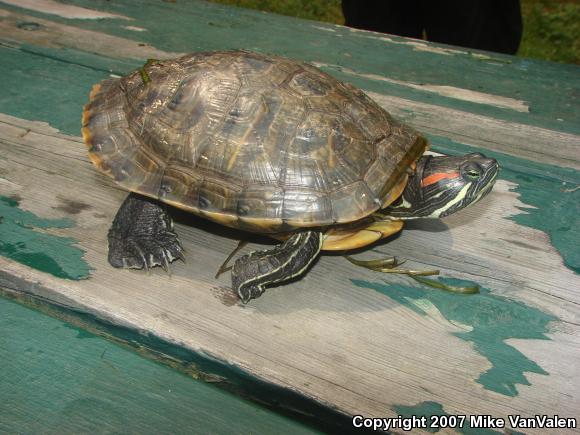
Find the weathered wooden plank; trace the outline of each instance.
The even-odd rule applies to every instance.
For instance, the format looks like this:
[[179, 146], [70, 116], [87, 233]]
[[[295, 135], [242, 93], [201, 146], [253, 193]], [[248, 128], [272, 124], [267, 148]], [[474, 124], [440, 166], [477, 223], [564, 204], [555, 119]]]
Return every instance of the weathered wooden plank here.
[[110, 18], [130, 20], [130, 18], [117, 14], [113, 14], [80, 7], [72, 5], [68, 5], [52, 0], [2, 0], [3, 3], [52, 15], [57, 15], [64, 18], [71, 19], [99, 19]]
[[[574, 245], [578, 237], [577, 173], [520, 161], [518, 167], [530, 167], [533, 173], [505, 171], [493, 195], [480, 205], [442, 223], [413, 222], [402, 236], [376, 249], [416, 260], [415, 267], [441, 267], [445, 275], [477, 281], [485, 288], [480, 296], [458, 298], [423, 288], [402, 278], [378, 276], [354, 267], [335, 256], [324, 256], [304, 280], [273, 290], [247, 307], [230, 304], [225, 275], [216, 283], [212, 273], [235, 244], [238, 234], [179, 215], [178, 229], [188, 249], [188, 265], [176, 264], [171, 278], [156, 270], [150, 276], [134, 271], [112, 271], [105, 262], [107, 227], [124, 194], [92, 170], [77, 135], [79, 113], [90, 85], [112, 73], [121, 74], [138, 65], [146, 57], [163, 57], [172, 53], [205, 49], [248, 48], [329, 64], [331, 73], [361, 86], [395, 114], [451, 146], [475, 145], [493, 151], [577, 169], [578, 68], [484, 54], [321, 24], [195, 2], [171, 4], [147, 1], [138, 6], [122, 1], [98, 3], [100, 11], [130, 17], [140, 32], [127, 28], [127, 21], [111, 19], [82, 22], [8, 6], [0, 10], [0, 37], [15, 49], [0, 49], [4, 90], [0, 97], [0, 110], [23, 118], [44, 120], [74, 136], [61, 134], [45, 125], [4, 116], [0, 125], [0, 194], [14, 197], [1, 202], [5, 219], [0, 231], [17, 226], [13, 250], [4, 250], [0, 259], [1, 283], [89, 312], [112, 323], [157, 334], [161, 339], [230, 363], [262, 379], [293, 390], [348, 413], [384, 416], [407, 410], [421, 411], [434, 403], [448, 413], [485, 413], [496, 416], [517, 412], [528, 416], [538, 413], [578, 416], [578, 370], [575, 366], [579, 345], [578, 277], [562, 263], [574, 268], [580, 264]], [[521, 207], [538, 206], [528, 213], [544, 223], [524, 226]], [[66, 2], [87, 9], [95, 3], [83, 0]], [[21, 22], [38, 22], [34, 30], [17, 27]], [[83, 281], [63, 280], [63, 275], [90, 277]], [[40, 253], [43, 262], [30, 262]]]
[[[380, 83], [360, 77], [353, 81], [360, 87], [372, 91], [468, 111], [481, 115], [578, 134], [580, 129], [576, 121], [580, 115], [578, 100], [578, 67], [573, 65], [560, 65], [488, 53], [471, 51], [369, 32], [354, 31], [349, 28], [278, 16], [257, 11], [231, 8], [199, 1], [169, 3], [152, 0], [145, 0], [137, 5], [128, 1], [101, 2], [97, 5], [89, 0], [68, 0], [64, 3], [111, 13], [120, 13], [133, 19], [135, 24], [148, 31], [138, 33], [124, 29], [128, 21], [106, 19], [84, 23], [82, 27], [130, 39], [134, 38], [163, 50], [183, 52], [231, 48], [253, 49], [331, 65], [339, 65], [363, 75], [373, 74], [416, 85], [445, 86], [522, 101], [529, 109], [528, 113], [439, 94], [392, 83]], [[76, 22], [54, 16], [49, 19], [75, 25]]]
[[475, 281], [493, 292], [474, 297], [453, 297], [419, 287], [403, 278], [378, 275], [353, 266], [338, 256], [323, 256], [305, 279], [276, 289], [246, 306], [232, 304], [227, 292], [228, 276], [215, 281], [213, 274], [239, 235], [179, 214], [177, 228], [187, 250], [188, 264], [174, 264], [171, 277], [156, 269], [148, 275], [139, 271], [112, 270], [106, 263], [106, 230], [124, 194], [86, 162], [80, 139], [58, 133], [45, 125], [3, 115], [0, 126], [0, 195], [19, 199], [12, 207], [43, 219], [73, 218], [74, 226], [36, 230], [77, 241], [91, 270], [88, 280], [66, 280], [25, 266], [6, 257], [0, 257], [1, 284], [36, 294], [116, 323], [142, 331], [231, 364], [269, 382], [298, 391], [349, 414], [395, 416], [397, 406], [415, 406], [427, 401], [441, 403], [447, 413], [505, 415], [513, 413], [579, 416], [578, 369], [575, 364], [580, 348], [579, 278], [567, 268], [544, 234], [506, 219], [522, 205], [508, 183], [500, 181], [495, 192], [473, 210], [449, 219], [443, 223], [416, 223], [399, 238], [377, 249], [413, 259], [412, 267], [425, 268], [440, 267], [444, 275]]
[[[76, 134], [78, 130], [77, 116], [81, 106], [86, 100], [86, 91], [95, 82], [110, 75], [106, 71], [113, 71], [120, 74], [137, 66], [140, 61], [113, 60], [122, 53], [129, 53], [135, 42], [118, 37], [112, 45], [109, 37], [104, 35], [100, 49], [107, 57], [84, 54], [76, 50], [57, 50], [35, 46], [27, 46], [19, 50], [3, 50], [2, 55], [4, 62], [0, 64], [7, 92], [0, 96], [0, 109], [31, 120], [37, 117], [47, 120], [65, 131]], [[370, 93], [390, 111], [424, 131], [434, 133], [434, 149], [457, 154], [457, 148], [466, 148], [462, 144], [473, 144], [504, 153], [496, 156], [505, 164], [510, 155], [527, 157], [543, 164], [548, 163], [577, 168], [578, 136], [479, 115], [384, 94]], [[548, 213], [546, 207], [540, 207], [539, 212], [532, 213], [534, 226], [548, 233], [552, 241], [571, 267], [580, 268], [580, 258], [559, 228], [570, 227], [563, 222], [572, 215], [571, 208], [563, 204], [575, 205], [570, 200], [570, 195], [564, 195], [556, 185], [559, 178], [563, 183], [571, 181], [572, 187], [578, 183], [578, 177], [570, 176], [557, 168], [534, 169], [536, 175], [549, 172], [554, 181], [550, 187], [550, 193], [527, 195], [533, 200], [557, 198], [562, 205], [560, 213]], [[532, 168], [526, 161], [518, 163], [521, 172], [517, 176], [520, 184], [527, 185], [528, 192], [539, 189], [525, 176]], [[82, 32], [77, 35], [80, 42], [89, 37], [97, 42], [100, 32], [93, 32], [86, 36]], [[58, 39], [48, 36], [45, 44], [58, 43]], [[59, 35], [59, 28], [45, 32], [49, 35]], [[61, 108], [57, 112], [50, 109], [55, 105]], [[85, 46], [79, 42], [74, 46], [80, 49]], [[85, 48], [96, 47], [94, 41]], [[64, 85], [67, 89], [66, 93], [59, 91]], [[537, 187], [541, 184], [539, 179], [534, 179]], [[562, 184], [562, 192], [570, 188]], [[580, 230], [574, 224], [576, 235]], [[35, 80], [42, 75], [43, 81]], [[60, 31], [68, 31], [65, 26]]]
[[[370, 93], [371, 97], [396, 117], [413, 125], [421, 131], [448, 138], [458, 142], [472, 145], [538, 162], [572, 168], [580, 171], [580, 136], [523, 124], [516, 123], [473, 114], [463, 111], [456, 110], [376, 93]], [[436, 141], [433, 145], [437, 147]]]
[[[482, 115], [386, 94], [386, 89], [379, 89], [380, 92], [369, 92], [372, 98], [396, 116], [424, 131], [445, 136], [458, 141], [540, 162], [580, 169], [580, 136]], [[0, 38], [10, 42], [33, 44], [38, 47], [59, 48], [70, 48], [90, 53], [97, 53], [110, 58], [139, 60], [143, 61], [148, 58], [169, 58], [181, 54], [176, 52], [166, 52], [138, 41], [60, 23], [14, 12], [6, 11], [0, 19]], [[463, 99], [492, 105], [496, 99], [499, 107], [514, 107], [519, 111], [523, 103], [516, 99], [479, 93], [465, 89], [454, 88], [456, 93]], [[319, 62], [314, 63], [348, 81], [363, 77], [369, 80], [371, 84], [367, 89], [377, 89], [373, 85], [377, 82], [394, 80], [375, 75], [370, 76], [334, 65], [324, 65]], [[34, 31], [17, 27], [24, 22], [36, 22], [41, 26]], [[420, 87], [424, 88], [435, 85], [417, 85], [397, 79], [400, 86], [414, 88]], [[76, 59], [66, 52], [58, 52], [53, 55], [68, 61]], [[129, 71], [114, 71], [119, 74]]]
[[446, 85], [434, 85], [427, 83], [416, 83], [394, 79], [380, 75], [360, 73], [354, 70], [337, 65], [329, 65], [314, 61], [314, 65], [320, 68], [337, 70], [344, 74], [371, 79], [369, 80], [384, 82], [424, 91], [461, 100], [509, 109], [521, 112], [529, 112], [529, 107], [526, 102], [513, 98], [490, 94], [472, 90]]
[[107, 340], [66, 323], [35, 312], [4, 299], [0, 299], [0, 358], [2, 365], [0, 372], [0, 433], [120, 433], [192, 433], [281, 433], [304, 434], [314, 432], [301, 425], [248, 402], [217, 388], [142, 357]]
[[[183, 53], [161, 51], [141, 42], [110, 35], [95, 31], [64, 24], [58, 24], [48, 20], [24, 14], [1, 10], [0, 23], [0, 38], [12, 42], [33, 44], [40, 47], [61, 48], [70, 48], [84, 51], [90, 53], [99, 53], [100, 55], [122, 59], [134, 59], [141, 60], [150, 58], [163, 59], [178, 56]], [[32, 29], [30, 23], [35, 24]], [[29, 23], [27, 27], [24, 23]]]

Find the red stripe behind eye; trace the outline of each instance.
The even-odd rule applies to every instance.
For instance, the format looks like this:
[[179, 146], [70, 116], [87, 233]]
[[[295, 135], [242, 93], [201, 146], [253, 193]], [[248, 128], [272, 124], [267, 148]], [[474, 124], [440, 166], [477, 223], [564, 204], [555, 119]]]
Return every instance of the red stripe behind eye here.
[[455, 178], [459, 176], [459, 172], [443, 172], [441, 173], [436, 173], [429, 176], [423, 179], [421, 184], [422, 188], [438, 182], [443, 179], [451, 179]]

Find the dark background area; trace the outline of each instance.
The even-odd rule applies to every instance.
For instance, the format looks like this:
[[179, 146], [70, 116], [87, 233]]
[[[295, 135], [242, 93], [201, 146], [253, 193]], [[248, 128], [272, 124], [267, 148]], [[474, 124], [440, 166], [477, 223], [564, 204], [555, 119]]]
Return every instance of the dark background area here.
[[[548, 60], [558, 62], [580, 64], [580, 0], [521, 0], [521, 5], [523, 21], [523, 37], [517, 55], [520, 56]], [[344, 24], [344, 19], [341, 7], [341, 0], [209, 0], [213, 2], [261, 10], [286, 15], [338, 24]], [[181, 1], [179, 0], [165, 0], [169, 1]]]

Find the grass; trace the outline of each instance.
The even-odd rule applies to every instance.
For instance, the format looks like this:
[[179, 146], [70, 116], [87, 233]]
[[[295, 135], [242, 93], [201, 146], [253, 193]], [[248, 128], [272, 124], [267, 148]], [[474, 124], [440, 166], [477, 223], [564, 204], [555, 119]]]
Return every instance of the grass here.
[[522, 2], [522, 13], [524, 17], [524, 34], [518, 56], [544, 59], [559, 62], [580, 64], [580, 3], [576, 1], [529, 0]]
[[[576, 0], [521, 0], [524, 25], [524, 32], [518, 56], [548, 60], [558, 62], [580, 64], [580, 2]], [[340, 24], [344, 23], [340, 0], [209, 0], [219, 3], [260, 10], [297, 17]]]

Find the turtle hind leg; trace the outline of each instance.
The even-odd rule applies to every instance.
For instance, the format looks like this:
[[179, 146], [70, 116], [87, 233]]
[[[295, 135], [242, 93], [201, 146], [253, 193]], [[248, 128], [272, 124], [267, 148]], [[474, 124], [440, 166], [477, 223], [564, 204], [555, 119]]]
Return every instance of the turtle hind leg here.
[[182, 248], [177, 236], [173, 231], [172, 221], [164, 207], [156, 201], [146, 197], [131, 193], [122, 204], [115, 217], [112, 225], [108, 233], [108, 240], [109, 246], [108, 261], [115, 268], [126, 268], [147, 269], [160, 265], [166, 270], [170, 262], [178, 258], [183, 259]]
[[298, 276], [304, 273], [312, 262], [318, 255], [321, 249], [323, 240], [322, 233], [315, 231], [306, 231], [295, 234], [285, 241], [272, 249], [252, 252], [241, 257], [234, 264], [231, 275], [233, 289], [239, 296], [243, 303], [247, 303], [251, 299], [259, 297], [264, 291], [266, 287], [279, 283]]

